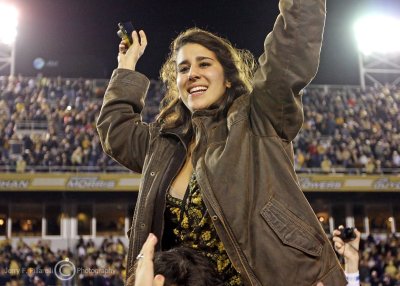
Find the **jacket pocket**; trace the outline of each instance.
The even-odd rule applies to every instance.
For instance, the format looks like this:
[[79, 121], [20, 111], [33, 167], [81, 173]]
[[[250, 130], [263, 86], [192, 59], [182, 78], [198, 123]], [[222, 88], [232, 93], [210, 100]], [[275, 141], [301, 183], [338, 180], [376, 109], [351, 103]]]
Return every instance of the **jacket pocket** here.
[[284, 244], [297, 249], [312, 256], [320, 256], [323, 248], [324, 240], [312, 227], [308, 225], [289, 211], [280, 203], [275, 199], [272, 198], [261, 211], [262, 216], [271, 228]]

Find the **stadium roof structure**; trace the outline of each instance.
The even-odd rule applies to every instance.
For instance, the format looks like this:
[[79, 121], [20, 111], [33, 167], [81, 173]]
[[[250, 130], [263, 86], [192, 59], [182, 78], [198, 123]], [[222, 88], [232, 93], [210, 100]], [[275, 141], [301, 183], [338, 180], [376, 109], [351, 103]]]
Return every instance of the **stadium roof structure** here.
[[15, 75], [15, 42], [17, 34], [18, 14], [17, 9], [9, 4], [0, 3], [0, 72], [4, 70], [9, 67], [10, 71], [10, 75]]
[[388, 84], [395, 86], [400, 86], [400, 38], [397, 36], [400, 29], [400, 19], [398, 18], [385, 15], [371, 15], [360, 19], [356, 23], [354, 28], [359, 52], [359, 60], [360, 80], [361, 86], [364, 90], [367, 83], [371, 83], [375, 85], [382, 86]]
[[373, 85], [383, 86], [387, 84], [393, 86], [400, 86], [400, 53], [393, 54], [387, 55], [376, 54], [364, 55], [361, 52], [359, 55], [360, 80], [361, 86], [364, 90], [366, 86], [370, 81]]

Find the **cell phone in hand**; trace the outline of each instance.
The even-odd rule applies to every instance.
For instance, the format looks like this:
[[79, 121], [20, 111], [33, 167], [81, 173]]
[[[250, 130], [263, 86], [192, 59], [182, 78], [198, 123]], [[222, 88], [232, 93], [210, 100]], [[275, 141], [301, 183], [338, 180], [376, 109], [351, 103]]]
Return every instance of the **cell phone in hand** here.
[[123, 40], [127, 40], [128, 48], [133, 42], [133, 40], [131, 35], [134, 30], [134, 29], [133, 25], [131, 21], [127, 21], [129, 22], [122, 22], [118, 23], [118, 27], [119, 29], [117, 33], [118, 36]]
[[354, 228], [352, 227], [345, 227], [347, 228], [341, 227], [343, 228], [339, 228], [340, 233], [340, 237], [344, 242], [348, 242], [354, 240], [356, 237], [356, 233], [355, 235]]

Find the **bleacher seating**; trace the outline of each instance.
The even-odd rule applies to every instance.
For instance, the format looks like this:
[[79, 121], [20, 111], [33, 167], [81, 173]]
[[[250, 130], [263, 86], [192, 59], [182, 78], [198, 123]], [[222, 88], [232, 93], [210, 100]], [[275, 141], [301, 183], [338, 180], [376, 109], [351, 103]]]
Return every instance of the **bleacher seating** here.
[[[78, 273], [72, 278], [80, 285], [105, 285], [122, 286], [125, 276], [126, 261], [124, 260], [126, 249], [121, 241], [110, 237], [104, 239], [100, 245], [95, 245], [91, 239], [80, 239], [77, 244], [69, 249], [52, 250], [46, 242], [40, 241], [31, 245], [26, 244], [21, 238], [13, 248], [8, 240], [0, 241], [0, 283], [5, 286], [7, 281], [20, 280], [20, 285], [29, 286], [34, 278], [39, 272], [39, 278], [43, 280], [46, 285], [56, 285], [51, 281], [56, 281], [54, 275], [58, 270], [54, 268], [57, 263], [67, 258], [72, 262]], [[400, 239], [394, 235], [375, 236], [369, 235], [360, 241], [360, 279], [363, 285], [400, 285]], [[43, 274], [48, 267], [50, 275]]]
[[[16, 171], [18, 164], [24, 166], [21, 171], [127, 171], [105, 155], [101, 148], [95, 127], [95, 121], [98, 115], [107, 80], [47, 78], [40, 75], [35, 78], [18, 77], [12, 78], [0, 77], [0, 172]], [[296, 168], [298, 172], [317, 172], [328, 173], [332, 172], [355, 173], [398, 173], [400, 169], [400, 118], [399, 114], [400, 90], [395, 88], [369, 88], [364, 91], [358, 87], [312, 86], [306, 89], [303, 98], [305, 119], [303, 129], [294, 142]], [[142, 113], [143, 120], [149, 122], [155, 119], [163, 93], [163, 86], [159, 81], [152, 80], [145, 107]]]

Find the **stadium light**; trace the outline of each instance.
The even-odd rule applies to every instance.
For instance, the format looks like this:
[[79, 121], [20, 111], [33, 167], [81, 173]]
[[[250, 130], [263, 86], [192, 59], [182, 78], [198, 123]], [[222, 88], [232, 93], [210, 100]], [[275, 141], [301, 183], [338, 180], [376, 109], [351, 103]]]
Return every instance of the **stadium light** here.
[[1, 42], [8, 45], [12, 45], [15, 41], [17, 35], [18, 17], [18, 12], [16, 8], [15, 7], [8, 4], [8, 5], [4, 3], [0, 3], [0, 42]]
[[394, 86], [400, 86], [400, 38], [398, 34], [400, 30], [400, 19], [392, 16], [377, 14], [373, 14], [359, 19], [354, 25], [355, 38], [357, 43], [359, 53], [359, 60], [360, 82], [361, 87], [365, 89], [367, 83], [371, 83], [376, 86], [383, 86], [387, 84]]
[[4, 3], [0, 3], [0, 71], [10, 66], [10, 75], [15, 75], [15, 43], [17, 35], [18, 19], [18, 12], [16, 7], [9, 4]]
[[379, 53], [384, 54], [400, 52], [400, 39], [399, 35], [400, 27], [400, 19], [394, 17], [383, 15], [370, 15], [360, 19], [355, 23], [354, 28], [359, 51], [367, 55], [374, 53]]

